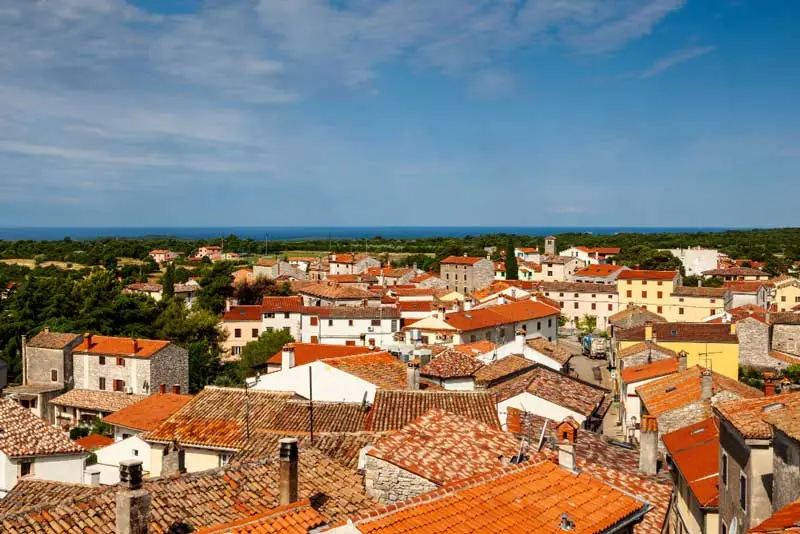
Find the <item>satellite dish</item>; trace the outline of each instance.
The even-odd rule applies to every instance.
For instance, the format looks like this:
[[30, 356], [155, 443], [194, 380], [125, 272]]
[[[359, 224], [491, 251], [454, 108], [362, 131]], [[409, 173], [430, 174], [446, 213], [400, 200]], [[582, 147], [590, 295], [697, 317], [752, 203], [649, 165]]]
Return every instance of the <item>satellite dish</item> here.
[[738, 518], [734, 517], [730, 525], [729, 530], [729, 534], [738, 534]]

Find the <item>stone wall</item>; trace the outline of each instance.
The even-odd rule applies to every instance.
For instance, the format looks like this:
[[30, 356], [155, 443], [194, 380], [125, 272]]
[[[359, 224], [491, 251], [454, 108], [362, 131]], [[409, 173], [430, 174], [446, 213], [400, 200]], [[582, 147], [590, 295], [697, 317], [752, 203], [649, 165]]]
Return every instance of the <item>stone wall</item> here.
[[167, 392], [171, 392], [173, 385], [180, 385], [180, 392], [186, 394], [189, 390], [189, 374], [188, 351], [170, 342], [168, 346], [151, 357], [152, 363], [149, 374], [150, 386], [150, 393], [158, 392], [160, 384], [165, 384]]
[[800, 499], [800, 443], [779, 430], [775, 428], [773, 443], [773, 502], [772, 509], [775, 511], [796, 500]]
[[[59, 349], [54, 349], [26, 347], [26, 375], [25, 380], [29, 383], [41, 383], [45, 384], [52, 383], [51, 378], [51, 370], [55, 369], [57, 372], [57, 384], [62, 385], [65, 383], [65, 362], [66, 358], [63, 350]], [[71, 364], [68, 370], [71, 374]]]
[[406, 500], [433, 490], [439, 487], [432, 482], [416, 475], [386, 461], [367, 455], [366, 459], [365, 486], [366, 494], [384, 504], [388, 504]]
[[625, 358], [620, 358], [621, 369], [636, 366], [648, 364], [648, 357], [650, 357], [650, 361], [653, 362], [669, 359], [673, 359], [674, 357], [656, 350], [644, 350], [644, 351], [634, 354], [623, 357]]
[[774, 324], [772, 334], [772, 350], [778, 351], [800, 356], [800, 325], [792, 324]]
[[769, 357], [770, 347], [770, 326], [754, 318], [747, 318], [737, 322], [737, 334], [739, 341], [739, 361], [740, 365], [749, 366], [759, 368], [772, 368], [775, 360]]
[[105, 378], [105, 391], [114, 391], [114, 380], [123, 380], [126, 388], [131, 387], [134, 394], [148, 394], [150, 390], [146, 391], [143, 387], [144, 382], [149, 375], [150, 359], [123, 357], [124, 365], [118, 365], [116, 356], [110, 355], [104, 357], [104, 363], [100, 365], [100, 356], [95, 354], [75, 353], [73, 357], [75, 380], [75, 389], [99, 390], [99, 377]]
[[[657, 418], [658, 422], [658, 426], [659, 438], [673, 431], [689, 426], [702, 420], [708, 417], [708, 412], [707, 403], [700, 401], [696, 401], [673, 410], [661, 413]], [[659, 453], [665, 453], [666, 451], [662, 439], [658, 440]]]

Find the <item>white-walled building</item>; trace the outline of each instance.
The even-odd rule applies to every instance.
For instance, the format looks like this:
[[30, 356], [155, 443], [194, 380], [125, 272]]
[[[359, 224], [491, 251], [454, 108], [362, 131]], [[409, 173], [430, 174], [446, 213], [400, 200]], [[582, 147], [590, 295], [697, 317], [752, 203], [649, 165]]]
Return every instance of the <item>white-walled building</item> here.
[[584, 262], [577, 258], [566, 256], [544, 256], [541, 261], [542, 274], [542, 280], [547, 281], [567, 281], [580, 269], [585, 266]]
[[[151, 475], [151, 444], [141, 439], [138, 434], [93, 451], [98, 461], [91, 467], [99, 471], [99, 483], [105, 485], [113, 485], [119, 483], [120, 462], [126, 460], [142, 460], [143, 475], [147, 477]], [[91, 484], [90, 480], [84, 481]]]
[[16, 484], [19, 479], [28, 477], [37, 479], [71, 483], [82, 483], [84, 478], [84, 463], [88, 455], [84, 449], [70, 439], [68, 435], [62, 432], [10, 399], [0, 399], [0, 475], [0, 497], [4, 497]]
[[400, 328], [400, 311], [395, 307], [304, 307], [301, 316], [300, 337], [299, 341], [303, 343], [319, 343], [344, 345], [385, 346], [392, 343], [394, 335]]
[[602, 284], [552, 281], [554, 282], [541, 282], [540, 291], [547, 297], [558, 302], [561, 308], [561, 315], [567, 318], [571, 326], [577, 327], [578, 322], [588, 315], [597, 317], [597, 329], [604, 330], [609, 326], [609, 317], [613, 315], [619, 311], [619, 297], [616, 284]]
[[717, 268], [720, 257], [719, 251], [715, 249], [705, 249], [698, 246], [693, 248], [679, 249], [667, 249], [671, 254], [680, 260], [685, 270], [685, 276], [701, 276], [703, 272]]
[[640, 437], [639, 424], [640, 426], [641, 403], [637, 392], [637, 388], [665, 376], [679, 372], [679, 362], [674, 358], [667, 358], [638, 365], [624, 366], [620, 372], [620, 398], [622, 405], [620, 413], [623, 435], [628, 442], [638, 442]]

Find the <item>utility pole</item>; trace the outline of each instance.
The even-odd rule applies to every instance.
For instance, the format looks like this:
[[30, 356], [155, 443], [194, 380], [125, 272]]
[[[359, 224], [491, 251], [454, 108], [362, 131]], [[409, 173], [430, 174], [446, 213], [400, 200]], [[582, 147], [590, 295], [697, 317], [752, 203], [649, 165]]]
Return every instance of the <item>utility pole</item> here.
[[312, 370], [312, 366], [309, 365], [309, 413], [310, 441], [313, 446], [314, 440], [314, 430], [313, 407], [313, 391]]

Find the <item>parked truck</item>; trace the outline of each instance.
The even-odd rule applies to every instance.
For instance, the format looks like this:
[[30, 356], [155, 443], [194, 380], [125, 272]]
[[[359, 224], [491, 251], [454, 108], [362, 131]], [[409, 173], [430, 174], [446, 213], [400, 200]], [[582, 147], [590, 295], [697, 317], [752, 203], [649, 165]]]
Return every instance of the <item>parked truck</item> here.
[[581, 340], [582, 351], [583, 355], [593, 359], [606, 359], [608, 352], [608, 340], [604, 337], [593, 335], [584, 335]]

